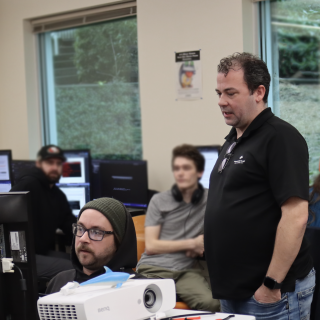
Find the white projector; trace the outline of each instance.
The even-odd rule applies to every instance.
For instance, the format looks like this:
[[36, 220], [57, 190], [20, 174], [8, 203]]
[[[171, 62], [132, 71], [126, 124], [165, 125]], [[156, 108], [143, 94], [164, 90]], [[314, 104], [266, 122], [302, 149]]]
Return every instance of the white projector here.
[[157, 313], [167, 311], [175, 307], [176, 299], [176, 293], [174, 281], [170, 279], [139, 279], [133, 280], [129, 279], [120, 288], [116, 288], [101, 284], [97, 285], [77, 287], [70, 295], [65, 295], [60, 292], [43, 297], [38, 300], [38, 309], [40, 320], [93, 320], [104, 320], [108, 319], [113, 320], [138, 320], [148, 318]]

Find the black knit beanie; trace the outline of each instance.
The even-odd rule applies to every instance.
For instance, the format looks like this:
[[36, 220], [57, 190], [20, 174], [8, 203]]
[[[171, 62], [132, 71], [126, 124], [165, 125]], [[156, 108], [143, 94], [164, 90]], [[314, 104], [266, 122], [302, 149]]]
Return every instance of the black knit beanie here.
[[100, 198], [89, 202], [83, 206], [79, 213], [78, 217], [78, 221], [83, 211], [87, 209], [92, 209], [96, 210], [100, 212], [108, 219], [111, 224], [116, 235], [121, 243], [122, 240], [125, 233], [126, 225], [126, 210], [123, 204], [117, 200], [111, 198], [103, 197], [105, 198]]

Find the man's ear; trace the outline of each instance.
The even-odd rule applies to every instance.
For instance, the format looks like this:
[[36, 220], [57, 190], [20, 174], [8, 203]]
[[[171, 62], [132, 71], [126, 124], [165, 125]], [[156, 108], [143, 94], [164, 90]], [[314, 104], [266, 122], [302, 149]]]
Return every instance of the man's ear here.
[[41, 162], [38, 160], [36, 160], [35, 164], [37, 168], [41, 168]]
[[262, 101], [264, 97], [266, 90], [264, 86], [262, 85], [260, 85], [255, 91], [254, 93], [255, 97], [255, 101], [258, 103]]
[[201, 179], [204, 172], [204, 171], [200, 172], [197, 173], [198, 179], [199, 181]]

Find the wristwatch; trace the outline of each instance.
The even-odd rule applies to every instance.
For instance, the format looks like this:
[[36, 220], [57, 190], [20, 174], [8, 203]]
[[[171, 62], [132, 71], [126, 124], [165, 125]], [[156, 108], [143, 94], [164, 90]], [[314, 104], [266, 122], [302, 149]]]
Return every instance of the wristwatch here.
[[265, 276], [264, 281], [264, 286], [265, 286], [270, 289], [272, 290], [275, 289], [280, 289], [282, 285], [282, 283], [279, 283], [274, 279], [268, 276]]

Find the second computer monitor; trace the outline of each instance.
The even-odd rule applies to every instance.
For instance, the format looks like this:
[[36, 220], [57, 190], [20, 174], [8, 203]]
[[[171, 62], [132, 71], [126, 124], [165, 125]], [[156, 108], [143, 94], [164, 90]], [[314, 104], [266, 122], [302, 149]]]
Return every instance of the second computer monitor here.
[[64, 150], [64, 156], [66, 157], [66, 161], [63, 165], [63, 171], [59, 183], [56, 185], [65, 193], [73, 214], [77, 216], [80, 210], [87, 202], [91, 200], [90, 193], [90, 171], [91, 165], [90, 150]]
[[196, 147], [203, 156], [204, 156], [205, 160], [205, 167], [203, 175], [200, 181], [200, 182], [205, 188], [209, 188], [210, 180], [210, 176], [213, 168], [218, 158], [219, 152], [221, 147], [218, 145], [213, 145], [211, 146], [200, 146]]
[[[15, 320], [31, 319], [38, 320], [37, 308], [38, 290], [36, 263], [35, 247], [33, 235], [33, 227], [34, 223], [29, 201], [30, 192], [12, 192], [8, 193], [0, 193], [0, 259], [5, 258], [12, 258], [14, 264], [20, 268], [22, 275], [15, 266], [13, 273], [6, 273], [0, 272], [0, 320], [10, 319]], [[26, 281], [26, 291], [21, 289], [21, 275]]]
[[11, 150], [0, 150], [0, 192], [7, 192], [11, 189], [12, 183], [12, 159]]
[[147, 161], [105, 161], [100, 164], [101, 184], [102, 196], [114, 198], [124, 203], [125, 206], [136, 208], [147, 208], [148, 202], [148, 190], [147, 167]]

